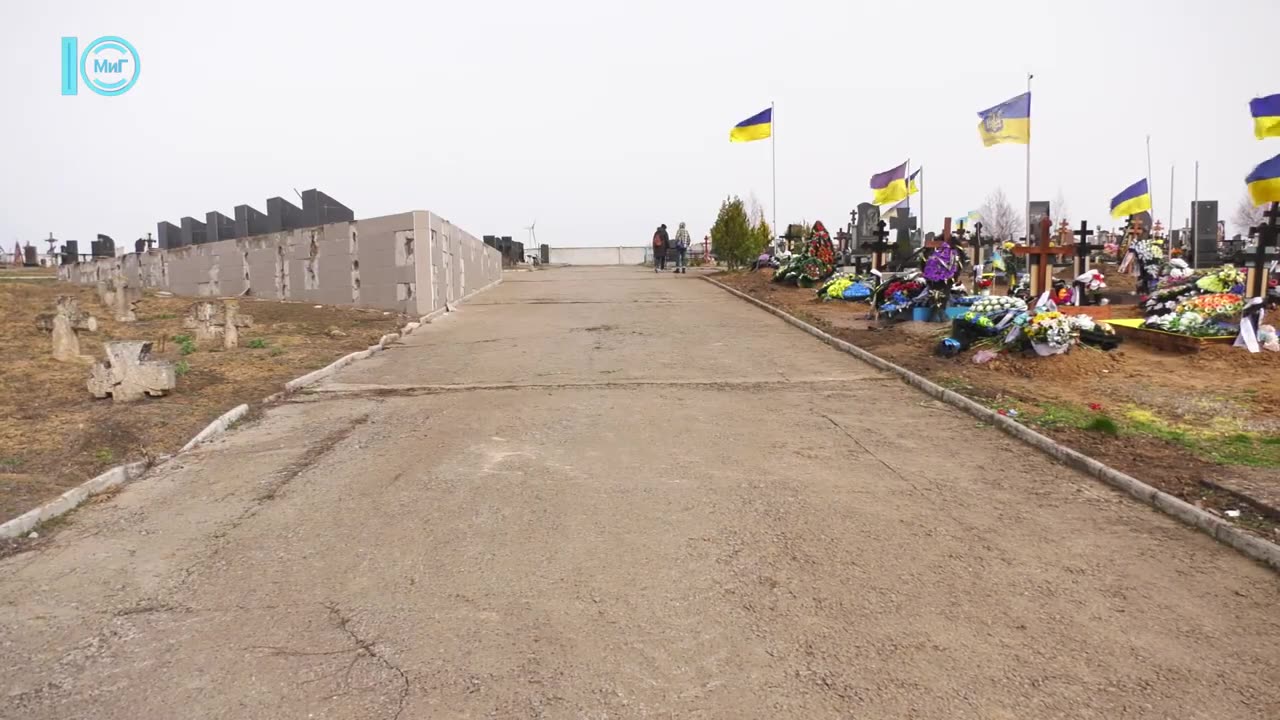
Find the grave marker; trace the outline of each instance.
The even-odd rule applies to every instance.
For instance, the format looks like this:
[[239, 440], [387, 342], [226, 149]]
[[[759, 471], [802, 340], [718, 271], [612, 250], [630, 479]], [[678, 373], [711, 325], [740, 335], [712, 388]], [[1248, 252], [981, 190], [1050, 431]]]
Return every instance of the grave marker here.
[[221, 311], [214, 302], [198, 302], [191, 305], [184, 321], [184, 327], [192, 331], [197, 341], [209, 341], [221, 338], [224, 349], [232, 349], [238, 347], [238, 338], [239, 328], [253, 327], [253, 317], [239, 313], [238, 300], [223, 300]]
[[1267, 256], [1276, 254], [1280, 232], [1280, 202], [1273, 202], [1264, 216], [1265, 220], [1253, 229], [1257, 237], [1257, 243], [1251, 265], [1248, 271], [1246, 284], [1248, 297], [1264, 297], [1267, 291], [1270, 272], [1268, 272], [1271, 261]]
[[92, 357], [81, 354], [77, 331], [97, 332], [97, 321], [93, 316], [80, 310], [77, 299], [72, 296], [58, 296], [55, 313], [39, 315], [37, 319], [37, 327], [51, 334], [52, 354], [55, 359], [62, 362], [93, 362]]
[[1073, 272], [1078, 277], [1089, 270], [1089, 259], [1092, 251], [1104, 249], [1104, 244], [1092, 244], [1088, 243], [1088, 237], [1094, 234], [1094, 231], [1088, 228], [1087, 221], [1082, 220], [1079, 229], [1071, 233], [1079, 238], [1075, 244], [1075, 258]]
[[87, 385], [88, 390], [97, 398], [112, 397], [113, 402], [131, 402], [140, 400], [149, 395], [155, 397], [162, 396], [176, 386], [176, 373], [172, 362], [150, 359], [151, 342], [142, 341], [106, 342], [104, 349], [106, 358], [93, 366]]
[[1021, 246], [1013, 248], [1013, 254], [1027, 257], [1030, 283], [1030, 293], [1032, 297], [1037, 297], [1052, 285], [1053, 265], [1052, 258], [1069, 253], [1071, 249], [1052, 246], [1051, 241], [1052, 221], [1045, 215], [1040, 217], [1039, 244], [1030, 246]]

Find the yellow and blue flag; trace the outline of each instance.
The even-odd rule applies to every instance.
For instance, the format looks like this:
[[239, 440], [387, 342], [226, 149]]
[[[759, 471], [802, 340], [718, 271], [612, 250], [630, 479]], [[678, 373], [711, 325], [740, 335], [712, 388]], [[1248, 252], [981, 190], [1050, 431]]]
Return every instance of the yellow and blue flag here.
[[768, 108], [739, 123], [730, 130], [729, 136], [730, 142], [747, 142], [764, 139], [771, 137], [772, 108]]
[[917, 179], [923, 169], [921, 167], [907, 178], [907, 194], [910, 195], [917, 194], [919, 190]]
[[1265, 97], [1251, 99], [1250, 104], [1251, 115], [1254, 119], [1254, 128], [1257, 139], [1263, 139], [1267, 137], [1280, 137], [1280, 93]]
[[989, 147], [996, 144], [1005, 143], [1028, 144], [1030, 140], [1030, 123], [1031, 93], [1027, 92], [998, 105], [979, 112], [980, 122], [978, 128], [985, 147]]
[[1280, 202], [1280, 154], [1260, 164], [1246, 177], [1246, 181], [1250, 196], [1255, 206], [1261, 205], [1268, 202]]
[[1153, 209], [1147, 178], [1144, 178], [1125, 189], [1111, 200], [1111, 215], [1117, 218], [1132, 215]]
[[907, 162], [904, 163], [890, 170], [870, 176], [870, 187], [873, 191], [872, 204], [881, 205], [898, 202], [908, 197], [908, 189], [906, 181], [906, 174]]

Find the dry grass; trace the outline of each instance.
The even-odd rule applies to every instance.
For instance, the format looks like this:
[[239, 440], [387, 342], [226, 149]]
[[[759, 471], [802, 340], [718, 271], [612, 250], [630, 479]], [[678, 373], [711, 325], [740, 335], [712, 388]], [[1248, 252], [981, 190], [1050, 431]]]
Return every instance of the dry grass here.
[[[138, 307], [138, 323], [114, 323], [92, 288], [42, 281], [28, 282], [0, 279], [0, 520], [11, 518], [116, 464], [174, 451], [217, 416], [240, 403], [254, 403], [279, 390], [284, 382], [372, 344], [404, 324], [406, 318], [394, 313], [242, 299], [241, 312], [254, 316], [254, 326], [242, 332], [240, 348], [228, 352], [213, 344], [200, 345], [196, 352], [181, 357], [173, 336], [190, 333], [181, 324], [192, 299], [146, 295]], [[110, 400], [94, 400], [86, 388], [89, 365], [59, 363], [50, 356], [50, 337], [35, 327], [36, 315], [52, 311], [57, 295], [77, 295], [81, 308], [99, 318], [99, 332], [81, 334], [82, 353], [100, 358], [103, 340], [153, 340], [153, 353], [168, 360], [185, 360], [190, 369], [179, 377], [176, 390], [168, 396], [125, 406], [114, 406]], [[344, 335], [329, 335], [331, 327]]]

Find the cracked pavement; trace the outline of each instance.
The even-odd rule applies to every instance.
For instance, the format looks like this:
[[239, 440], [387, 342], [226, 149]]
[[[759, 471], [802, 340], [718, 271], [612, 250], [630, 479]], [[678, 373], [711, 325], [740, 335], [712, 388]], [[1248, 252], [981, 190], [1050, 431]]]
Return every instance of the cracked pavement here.
[[1264, 567], [952, 410], [702, 281], [627, 267], [508, 273], [503, 284], [379, 355], [269, 409], [262, 418], [151, 472], [119, 493], [79, 509], [32, 550], [0, 560], [0, 718], [846, 718], [1274, 718], [1280, 716], [1280, 580]]

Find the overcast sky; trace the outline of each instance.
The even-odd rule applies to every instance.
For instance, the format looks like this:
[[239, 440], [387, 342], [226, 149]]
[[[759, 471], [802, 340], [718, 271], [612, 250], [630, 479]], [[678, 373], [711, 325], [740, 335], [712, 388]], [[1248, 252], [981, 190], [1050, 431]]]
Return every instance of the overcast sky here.
[[[778, 221], [820, 220], [839, 227], [855, 204], [869, 200], [868, 177], [905, 160], [924, 167], [926, 225], [975, 208], [999, 185], [1020, 208], [1024, 200], [1023, 146], [981, 147], [975, 112], [1025, 91], [1025, 72], [1034, 72], [1032, 115], [1032, 199], [1065, 198], [1073, 219], [1107, 223], [1109, 197], [1146, 174], [1146, 136], [1150, 133], [1156, 216], [1168, 220], [1170, 164], [1177, 163], [1175, 220], [1188, 216], [1195, 160], [1200, 160], [1200, 197], [1221, 201], [1220, 216], [1229, 219], [1252, 166], [1280, 152], [1280, 139], [1255, 141], [1246, 103], [1252, 96], [1280, 92], [1280, 72], [1258, 50], [1275, 44], [1278, 0], [982, 2], [935, 0], [897, 3], [542, 0], [535, 2], [217, 2], [6, 2], [0, 3], [0, 59], [7, 79], [0, 107], [0, 243], [109, 234], [129, 246], [158, 222], [249, 203], [265, 211], [265, 198], [316, 186], [351, 207], [359, 218], [426, 208], [474, 233], [522, 236], [536, 217], [538, 241], [554, 245], [646, 244], [656, 223], [687, 221], [696, 238], [705, 234], [725, 194], [755, 195], [771, 216], [770, 143], [729, 144], [729, 127], [775, 102]], [[76, 35], [82, 44], [112, 33], [133, 42], [143, 68], [136, 86], [122, 96], [59, 95], [59, 38]]]

